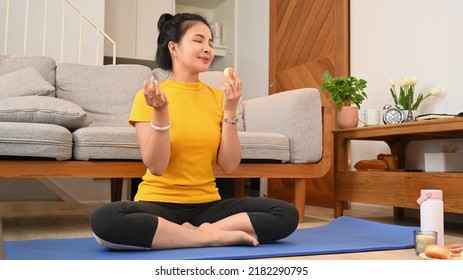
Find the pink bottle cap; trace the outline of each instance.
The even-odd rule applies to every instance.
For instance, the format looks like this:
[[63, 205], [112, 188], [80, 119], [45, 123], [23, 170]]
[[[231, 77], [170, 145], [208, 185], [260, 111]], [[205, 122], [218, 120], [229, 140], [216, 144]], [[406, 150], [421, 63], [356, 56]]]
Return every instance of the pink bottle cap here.
[[420, 204], [426, 200], [429, 199], [442, 199], [443, 195], [442, 190], [424, 189], [422, 190], [421, 191], [421, 196], [418, 198], [417, 203]]

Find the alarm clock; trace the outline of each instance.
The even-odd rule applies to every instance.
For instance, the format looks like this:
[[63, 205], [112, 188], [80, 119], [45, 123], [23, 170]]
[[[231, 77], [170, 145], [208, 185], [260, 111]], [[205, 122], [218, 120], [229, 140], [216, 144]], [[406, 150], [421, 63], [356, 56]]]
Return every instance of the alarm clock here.
[[385, 110], [383, 114], [383, 122], [386, 124], [395, 124], [400, 123], [404, 121], [401, 108], [397, 106], [385, 105], [383, 109]]

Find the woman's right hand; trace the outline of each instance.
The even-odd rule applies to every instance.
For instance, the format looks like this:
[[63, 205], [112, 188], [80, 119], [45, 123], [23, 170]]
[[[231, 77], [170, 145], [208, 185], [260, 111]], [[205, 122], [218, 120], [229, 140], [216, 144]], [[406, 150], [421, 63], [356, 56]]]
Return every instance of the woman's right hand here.
[[[159, 176], [165, 172], [170, 160], [170, 135], [169, 131], [170, 125], [168, 107], [168, 101], [164, 92], [160, 90], [158, 81], [151, 77], [151, 79], [146, 80], [144, 83], [144, 97], [147, 105], [153, 107], [153, 114], [151, 124], [147, 121], [137, 122], [135, 126], [140, 146], [142, 158], [145, 165], [152, 174]], [[155, 128], [159, 127], [164, 129]]]
[[159, 110], [167, 106], [169, 102], [168, 101], [166, 96], [165, 93], [160, 90], [159, 86], [159, 82], [153, 77], [152, 76], [150, 80], [145, 80], [144, 83], [144, 95], [147, 105], [152, 106], [155, 110]]

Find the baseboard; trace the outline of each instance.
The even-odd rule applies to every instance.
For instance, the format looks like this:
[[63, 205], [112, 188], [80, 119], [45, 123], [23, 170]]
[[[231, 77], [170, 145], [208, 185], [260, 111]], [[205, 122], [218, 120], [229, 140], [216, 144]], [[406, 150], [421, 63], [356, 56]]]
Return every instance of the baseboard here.
[[70, 205], [64, 202], [25, 202], [3, 203], [5, 202], [0, 203], [0, 216], [3, 217], [17, 216], [28, 215], [28, 216], [35, 215], [50, 215], [59, 214], [74, 213], [77, 211], [83, 213], [90, 213], [100, 206], [110, 202], [111, 201], [98, 201], [82, 202], [77, 205]]
[[[350, 210], [366, 212], [371, 213], [381, 213], [387, 215], [393, 215], [393, 206], [376, 205], [372, 204], [358, 203], [352, 202], [348, 205]], [[453, 213], [444, 213], [444, 221], [452, 223], [463, 224], [463, 214]], [[420, 209], [412, 209], [408, 208], [404, 210], [404, 216], [412, 218], [420, 219]]]

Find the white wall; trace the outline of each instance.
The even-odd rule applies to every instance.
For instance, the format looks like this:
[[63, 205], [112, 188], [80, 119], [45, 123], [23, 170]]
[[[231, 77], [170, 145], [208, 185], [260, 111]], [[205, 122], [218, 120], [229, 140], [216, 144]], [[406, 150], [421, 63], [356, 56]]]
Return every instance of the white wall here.
[[231, 50], [231, 54], [221, 57], [216, 55], [211, 66], [211, 70], [216, 70], [221, 71], [227, 67], [235, 67], [234, 61], [237, 55], [237, 51], [234, 47], [234, 44], [237, 39], [235, 36], [235, 32], [236, 28], [235, 24], [237, 17], [235, 6], [235, 0], [229, 0], [225, 1], [213, 9], [213, 16], [210, 22], [218, 22], [221, 26], [222, 44], [227, 45]]
[[237, 44], [235, 47], [237, 50], [237, 54], [235, 57], [235, 66], [243, 81], [243, 99], [250, 99], [263, 96], [268, 95], [269, 73], [269, 21], [270, 7], [269, 0], [237, 0], [237, 8], [236, 12], [237, 16], [236, 39]]
[[[65, 10], [66, 18], [64, 30], [64, 47], [63, 60], [61, 60], [61, 43], [62, 27], [61, 29], [62, 0], [48, 0], [48, 19], [46, 28], [47, 32], [45, 50], [45, 55], [52, 57], [58, 62], [78, 62], [79, 56], [78, 48], [79, 36], [79, 17], [77, 12], [67, 4]], [[9, 38], [7, 48], [7, 54], [16, 55], [20, 55], [24, 54], [24, 40], [26, 1], [23, 0], [10, 1], [10, 13], [8, 27]], [[45, 0], [29, 1], [29, 21], [27, 25], [28, 32], [26, 54], [29, 55], [42, 55], [43, 24], [45, 12]], [[97, 43], [96, 34], [91, 25], [85, 22], [82, 26], [82, 44], [81, 63], [86, 64], [102, 64], [103, 60], [103, 48], [104, 40], [100, 38], [100, 42], [98, 56], [98, 63], [96, 63], [97, 57]], [[81, 10], [98, 26], [104, 30], [104, 8], [105, 0], [70, 0]], [[0, 0], [0, 52], [4, 53], [5, 24], [7, 0]]]
[[[463, 25], [463, 1], [457, 0], [388, 0], [351, 0], [351, 75], [363, 78], [368, 81], [367, 91], [369, 98], [362, 105], [362, 109], [371, 108], [381, 108], [386, 104], [391, 102], [389, 90], [389, 79], [393, 79], [397, 82], [405, 76], [415, 76], [418, 81], [416, 89], [426, 91], [435, 86], [444, 91], [441, 97], [426, 99], [417, 113], [444, 113], [455, 114], [463, 111], [463, 97], [461, 83], [461, 78], [463, 74], [463, 33], [460, 29]], [[441, 141], [427, 141], [420, 143], [415, 143], [407, 150], [406, 168], [423, 168], [423, 151], [439, 152]], [[375, 158], [378, 153], [390, 151], [386, 145], [380, 145], [356, 140], [352, 145], [352, 164], [362, 159]], [[447, 140], [444, 142], [454, 142], [454, 140]]]
[[197, 12], [206, 16], [209, 21], [214, 22], [219, 22], [222, 26], [222, 43], [229, 46], [233, 53], [223, 57], [216, 56], [210, 70], [222, 70], [227, 67], [234, 67], [243, 82], [243, 99], [247, 100], [268, 95], [269, 51], [269, 21], [270, 5], [269, 0], [228, 0], [222, 2], [211, 10], [206, 8], [201, 8], [190, 6], [176, 5], [176, 12]]

